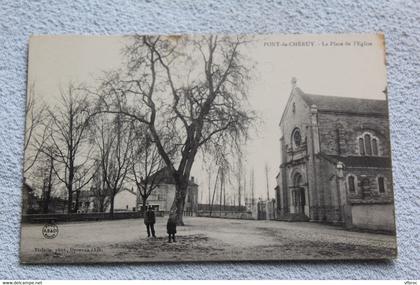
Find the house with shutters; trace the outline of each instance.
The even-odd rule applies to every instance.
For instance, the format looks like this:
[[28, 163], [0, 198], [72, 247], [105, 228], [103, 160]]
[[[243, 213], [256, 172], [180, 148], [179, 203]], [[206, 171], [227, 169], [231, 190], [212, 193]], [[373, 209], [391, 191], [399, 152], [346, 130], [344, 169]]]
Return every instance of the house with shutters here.
[[[176, 186], [175, 181], [168, 168], [164, 167], [153, 175], [158, 176], [153, 179], [158, 182], [156, 187], [151, 193], [147, 200], [147, 205], [152, 206], [155, 210], [159, 211], [163, 211], [165, 214], [169, 214], [173, 202], [175, 197], [176, 191]], [[184, 207], [184, 215], [195, 216], [198, 210], [198, 185], [195, 181], [193, 176], [189, 180]], [[143, 202], [142, 197], [138, 194], [137, 201], [137, 207], [139, 210], [143, 210], [142, 207]]]

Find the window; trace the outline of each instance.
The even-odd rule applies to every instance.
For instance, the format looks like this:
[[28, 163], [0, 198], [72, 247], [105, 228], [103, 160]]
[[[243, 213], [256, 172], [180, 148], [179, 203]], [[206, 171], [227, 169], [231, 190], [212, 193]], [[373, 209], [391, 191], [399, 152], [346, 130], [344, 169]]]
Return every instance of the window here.
[[370, 134], [366, 134], [364, 135], [365, 145], [365, 151], [366, 155], [371, 156], [369, 155], [373, 155], [372, 154], [371, 137]]
[[374, 138], [372, 140], [372, 147], [373, 155], [377, 156], [378, 154], [378, 147], [377, 140], [378, 139]]
[[356, 192], [355, 189], [355, 177], [351, 175], [349, 176], [348, 177], [348, 182], [349, 192], [353, 193]]
[[292, 139], [295, 147], [299, 147], [301, 143], [301, 136], [299, 128], [295, 128], [292, 134]]
[[371, 133], [364, 133], [362, 136], [358, 137], [359, 153], [360, 155], [365, 156], [378, 156], [379, 154], [379, 147], [378, 149], [379, 142], [378, 138], [373, 136]]
[[384, 177], [378, 177], [378, 183], [379, 193], [385, 193], [385, 184]]
[[361, 156], [365, 155], [364, 148], [364, 142], [363, 138], [359, 138], [359, 149], [360, 155], [363, 155]]

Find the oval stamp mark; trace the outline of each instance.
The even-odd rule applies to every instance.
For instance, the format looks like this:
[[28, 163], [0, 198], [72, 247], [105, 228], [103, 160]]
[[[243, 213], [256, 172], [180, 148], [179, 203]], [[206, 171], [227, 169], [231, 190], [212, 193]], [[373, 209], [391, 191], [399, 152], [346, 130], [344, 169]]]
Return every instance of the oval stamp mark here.
[[53, 239], [56, 237], [57, 237], [59, 230], [57, 225], [53, 223], [48, 223], [43, 226], [42, 231], [43, 236], [48, 239]]

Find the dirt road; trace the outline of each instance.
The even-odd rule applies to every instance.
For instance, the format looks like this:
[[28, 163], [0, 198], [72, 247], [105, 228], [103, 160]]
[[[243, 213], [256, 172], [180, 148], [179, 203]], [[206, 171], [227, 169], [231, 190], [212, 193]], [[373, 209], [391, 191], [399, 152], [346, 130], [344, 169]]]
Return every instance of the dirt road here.
[[312, 223], [291, 223], [275, 221], [255, 221], [192, 217], [185, 217], [186, 226], [177, 228], [177, 243], [168, 243], [166, 233], [166, 218], [158, 218], [156, 226], [157, 239], [147, 238], [146, 230], [142, 220], [133, 219], [109, 221], [68, 223], [58, 224], [59, 232], [57, 237], [53, 239], [45, 239], [42, 234], [43, 225], [23, 224], [22, 229], [21, 256], [22, 262], [35, 263], [60, 263], [105, 262], [192, 261], [242, 260], [336, 259], [366, 259], [390, 257], [396, 255], [396, 245], [395, 236], [380, 234], [353, 232], [336, 227]]

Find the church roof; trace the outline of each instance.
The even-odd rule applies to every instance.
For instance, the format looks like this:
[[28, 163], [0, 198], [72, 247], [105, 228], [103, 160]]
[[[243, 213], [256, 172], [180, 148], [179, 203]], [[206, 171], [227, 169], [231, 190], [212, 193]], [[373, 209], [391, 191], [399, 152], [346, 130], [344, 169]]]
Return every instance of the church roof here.
[[329, 96], [321, 95], [307, 94], [298, 88], [295, 89], [303, 99], [309, 106], [316, 105], [319, 111], [331, 111], [353, 113], [377, 114], [386, 115], [388, 114], [387, 104], [386, 100], [381, 100], [367, 99], [347, 97]]

